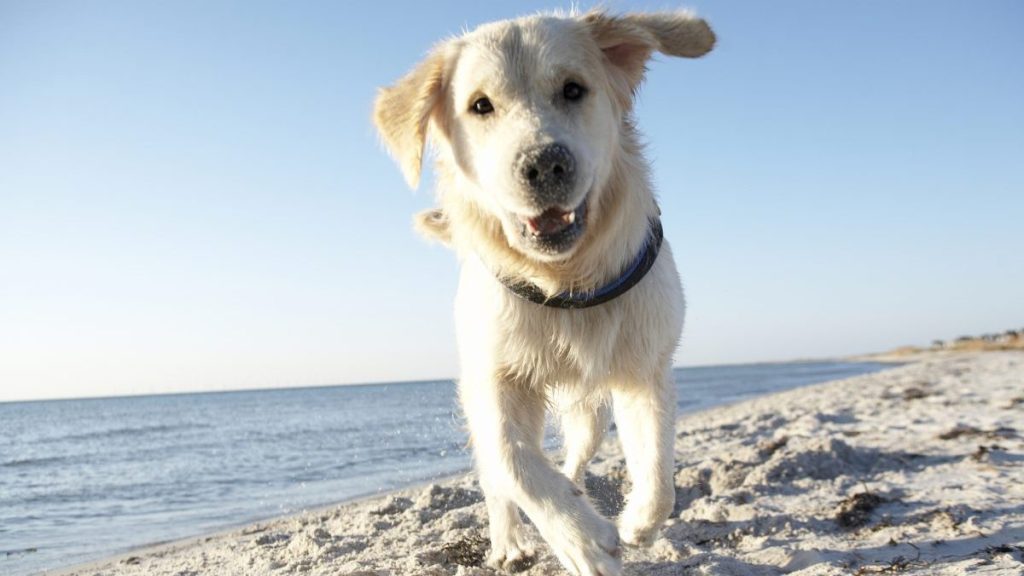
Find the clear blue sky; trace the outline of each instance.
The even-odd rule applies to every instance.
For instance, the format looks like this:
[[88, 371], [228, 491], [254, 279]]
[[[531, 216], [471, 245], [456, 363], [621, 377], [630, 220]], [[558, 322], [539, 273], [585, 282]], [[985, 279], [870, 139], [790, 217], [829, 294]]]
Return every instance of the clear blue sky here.
[[[420, 241], [410, 229], [411, 214], [432, 204], [431, 185], [412, 193], [378, 143], [369, 119], [374, 90], [403, 74], [437, 40], [469, 26], [564, 4], [454, 2], [65, 2], [0, 0], [0, 399], [422, 379], [456, 375], [451, 309], [458, 264], [446, 249]], [[700, 62], [660, 58], [652, 64], [637, 112], [655, 169], [666, 229], [688, 292], [689, 315], [677, 364], [708, 364], [845, 355], [1024, 325], [1024, 4], [1014, 1], [963, 2], [692, 2], [720, 34], [718, 49]], [[612, 2], [614, 10], [665, 8], [666, 2]]]

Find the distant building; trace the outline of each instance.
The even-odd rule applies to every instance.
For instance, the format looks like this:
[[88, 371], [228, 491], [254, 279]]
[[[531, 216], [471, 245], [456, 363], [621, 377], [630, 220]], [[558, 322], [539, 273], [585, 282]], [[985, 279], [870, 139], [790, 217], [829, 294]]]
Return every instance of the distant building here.
[[1013, 330], [1009, 330], [1004, 333], [998, 336], [997, 342], [1004, 344], [1014, 343], [1020, 336], [1019, 332]]

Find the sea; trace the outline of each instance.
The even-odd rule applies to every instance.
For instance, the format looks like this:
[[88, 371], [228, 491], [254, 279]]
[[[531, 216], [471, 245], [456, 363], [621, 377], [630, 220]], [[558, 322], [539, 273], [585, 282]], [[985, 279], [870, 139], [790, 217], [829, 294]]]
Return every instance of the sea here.
[[[40, 573], [125, 552], [138, 547], [209, 533], [256, 521], [398, 489], [468, 470], [472, 462], [452, 380], [422, 382], [29, 402], [0, 403], [0, 574], [16, 576]], [[888, 365], [868, 362], [819, 361], [684, 368], [674, 370], [680, 413], [696, 411], [760, 395], [881, 370]], [[557, 440], [550, 438], [547, 447], [557, 448]]]

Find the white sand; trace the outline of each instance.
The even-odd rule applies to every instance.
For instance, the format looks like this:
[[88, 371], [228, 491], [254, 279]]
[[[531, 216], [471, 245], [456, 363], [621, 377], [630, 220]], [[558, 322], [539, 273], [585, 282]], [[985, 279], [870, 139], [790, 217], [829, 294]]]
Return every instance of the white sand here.
[[[662, 536], [651, 549], [624, 552], [626, 575], [917, 574], [1024, 574], [1024, 353], [1013, 352], [936, 356], [879, 373], [782, 393], [681, 418], [677, 428], [677, 507]], [[193, 576], [202, 574], [421, 575], [488, 575], [498, 573], [479, 565], [487, 550], [485, 509], [471, 475], [444, 483], [259, 524], [213, 536], [149, 549], [64, 572], [76, 576], [109, 575]], [[626, 477], [617, 443], [606, 441], [587, 483], [600, 508], [613, 515], [621, 505], [620, 488]], [[565, 574], [534, 532], [539, 555], [523, 575]]]

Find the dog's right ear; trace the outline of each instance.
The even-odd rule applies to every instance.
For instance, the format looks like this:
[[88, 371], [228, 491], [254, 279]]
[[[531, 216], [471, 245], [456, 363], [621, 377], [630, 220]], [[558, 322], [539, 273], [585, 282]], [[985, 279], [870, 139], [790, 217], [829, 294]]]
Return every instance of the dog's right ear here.
[[441, 102], [445, 87], [445, 78], [449, 51], [444, 44], [433, 50], [427, 58], [393, 85], [379, 90], [374, 106], [374, 122], [391, 154], [395, 157], [408, 184], [415, 189], [418, 185], [429, 123]]

